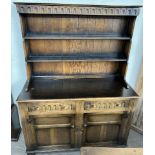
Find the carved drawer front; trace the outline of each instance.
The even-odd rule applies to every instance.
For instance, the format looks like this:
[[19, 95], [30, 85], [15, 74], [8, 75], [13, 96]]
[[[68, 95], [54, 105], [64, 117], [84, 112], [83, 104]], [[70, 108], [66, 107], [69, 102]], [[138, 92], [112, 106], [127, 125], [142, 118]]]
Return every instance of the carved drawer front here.
[[28, 114], [30, 115], [34, 115], [49, 114], [73, 114], [75, 113], [76, 105], [75, 107], [75, 102], [69, 101], [61, 102], [63, 101], [58, 101], [54, 102], [38, 102], [28, 103], [27, 106]]
[[101, 100], [103, 101], [85, 101], [84, 104], [84, 113], [99, 112], [109, 113], [110, 112], [120, 112], [129, 111], [133, 110], [134, 105], [134, 101], [128, 100], [103, 100], [105, 101]]

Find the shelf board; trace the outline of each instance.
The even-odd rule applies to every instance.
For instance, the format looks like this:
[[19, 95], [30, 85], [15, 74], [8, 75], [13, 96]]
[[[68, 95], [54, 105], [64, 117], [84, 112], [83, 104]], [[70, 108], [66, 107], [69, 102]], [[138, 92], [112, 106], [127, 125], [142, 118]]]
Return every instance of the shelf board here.
[[94, 54], [89, 55], [91, 54], [71, 55], [61, 55], [39, 56], [30, 55], [26, 60], [26, 62], [49, 62], [66, 61], [118, 61], [127, 62], [127, 60], [126, 56], [122, 53], [105, 53], [103, 54], [98, 54], [98, 55], [96, 54], [92, 55]]
[[48, 34], [32, 33], [27, 33], [25, 37], [23, 38], [26, 39], [61, 39], [59, 40], [64, 39], [69, 39], [67, 40], [77, 39], [82, 40], [86, 39], [90, 40], [92, 39], [96, 39], [111, 40], [109, 39], [116, 40], [130, 40], [131, 38], [131, 37], [127, 35], [123, 35], [119, 34], [111, 33], [95, 34], [93, 33], [94, 34], [89, 33], [91, 34], [81, 34], [65, 33], [52, 33]]
[[124, 84], [125, 82], [123, 78], [124, 77], [116, 76], [110, 76], [112, 77], [102, 78], [81, 78], [59, 79], [37, 78], [32, 78], [30, 83], [29, 84], [29, 89], [30, 90], [26, 91], [25, 90], [27, 86], [27, 82], [24, 87], [24, 88], [19, 96], [17, 100], [20, 102], [20, 101], [29, 100], [39, 100], [60, 99], [68, 99], [89, 98], [95, 98], [116, 97], [138, 97], [134, 90], [129, 86], [128, 88], [125, 88]]
[[54, 80], [53, 79], [59, 80], [58, 79], [60, 80], [61, 79], [79, 79], [77, 78], [82, 79], [90, 79], [101, 78], [105, 78], [120, 76], [120, 75], [115, 73], [111, 74], [105, 74], [99, 73], [97, 74], [67, 74], [61, 75], [63, 74], [59, 75], [60, 74], [56, 75], [52, 75], [46, 74], [41, 75], [39, 74], [34, 74], [33, 73], [32, 78], [38, 78], [51, 80], [50, 79]]

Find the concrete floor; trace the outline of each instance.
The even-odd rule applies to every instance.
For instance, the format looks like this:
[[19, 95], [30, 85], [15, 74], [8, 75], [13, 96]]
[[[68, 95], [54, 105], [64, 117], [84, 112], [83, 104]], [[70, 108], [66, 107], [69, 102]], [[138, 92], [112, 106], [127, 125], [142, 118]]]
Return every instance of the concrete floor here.
[[[28, 155], [25, 152], [26, 148], [25, 147], [25, 143], [23, 137], [23, 135], [22, 132], [18, 141], [19, 142], [11, 142], [11, 155]], [[143, 136], [132, 130], [130, 130], [130, 132], [128, 140], [128, 147], [143, 147]], [[74, 152], [64, 152], [43, 154], [44, 155], [80, 155], [80, 152], [78, 151]], [[38, 155], [42, 155], [40, 154], [35, 154]]]

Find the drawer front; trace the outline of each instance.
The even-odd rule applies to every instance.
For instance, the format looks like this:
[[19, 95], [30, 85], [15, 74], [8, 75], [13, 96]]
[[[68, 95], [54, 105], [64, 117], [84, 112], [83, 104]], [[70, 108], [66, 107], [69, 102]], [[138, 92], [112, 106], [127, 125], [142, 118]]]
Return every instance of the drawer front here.
[[124, 100], [106, 100], [102, 101], [104, 100], [89, 101], [85, 101], [84, 104], [84, 113], [99, 112], [107, 113], [112, 112], [116, 113], [117, 112], [121, 112], [123, 113], [125, 111], [130, 111], [134, 110], [135, 101], [133, 100], [128, 99]]
[[51, 114], [75, 114], [76, 106], [75, 102], [71, 101], [57, 101], [53, 102], [36, 102], [28, 103], [27, 106], [28, 114], [31, 115], [39, 115], [44, 114], [42, 115]]
[[97, 99], [95, 100], [87, 100], [83, 101], [71, 100], [56, 101], [42, 102], [35, 102], [27, 103], [27, 110], [29, 115], [39, 115], [44, 114], [42, 115], [51, 114], [76, 114], [76, 109], [79, 109], [79, 112], [82, 113], [103, 112], [101, 113], [118, 113], [116, 112], [122, 113], [125, 111], [131, 112], [132, 110], [133, 112], [136, 104], [137, 99]]

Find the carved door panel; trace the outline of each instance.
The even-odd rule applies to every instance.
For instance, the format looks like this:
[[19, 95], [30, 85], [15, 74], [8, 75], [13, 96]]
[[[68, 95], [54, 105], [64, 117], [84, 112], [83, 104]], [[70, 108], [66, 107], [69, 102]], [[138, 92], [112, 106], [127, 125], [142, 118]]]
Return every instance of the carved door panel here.
[[121, 127], [121, 122], [122, 118], [121, 114], [85, 114], [84, 117], [84, 135], [83, 144], [86, 145], [94, 145], [109, 146], [114, 144], [118, 142], [119, 138], [120, 131]]
[[32, 126], [34, 130], [36, 143], [36, 147], [44, 147], [48, 146], [52, 147], [56, 147], [56, 148], [60, 146], [62, 147], [69, 148], [74, 147], [74, 124], [75, 119], [74, 115], [70, 115], [64, 114], [66, 115], [60, 115], [42, 116], [43, 117], [37, 116], [32, 116], [28, 119], [30, 119], [30, 123]]

